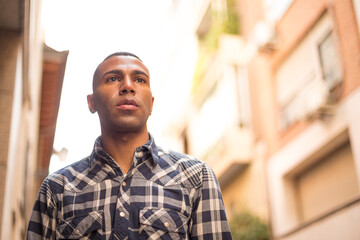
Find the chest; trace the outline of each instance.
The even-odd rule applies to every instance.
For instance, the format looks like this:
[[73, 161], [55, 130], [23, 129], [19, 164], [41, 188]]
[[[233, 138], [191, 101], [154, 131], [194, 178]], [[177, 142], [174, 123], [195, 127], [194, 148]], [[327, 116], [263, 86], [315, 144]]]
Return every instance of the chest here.
[[167, 184], [160, 180], [154, 181], [150, 181], [144, 178], [134, 176], [117, 181], [109, 179], [93, 185], [86, 188], [81, 191], [64, 191], [60, 197], [59, 205], [57, 235], [61, 238], [69, 238], [73, 235], [75, 236], [88, 237], [82, 239], [148, 239], [152, 237], [167, 239], [186, 239], [190, 222], [190, 219], [194, 201], [193, 196], [195, 190], [178, 183]]

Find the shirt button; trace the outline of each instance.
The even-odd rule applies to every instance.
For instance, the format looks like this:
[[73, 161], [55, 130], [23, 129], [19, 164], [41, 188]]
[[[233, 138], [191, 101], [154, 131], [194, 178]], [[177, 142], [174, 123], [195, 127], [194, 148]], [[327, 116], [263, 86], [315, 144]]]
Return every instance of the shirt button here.
[[164, 225], [167, 229], [170, 225], [168, 222], [165, 222]]
[[126, 187], [124, 186], [126, 186], [126, 182], [124, 181], [122, 182], [122, 186]]
[[80, 231], [77, 229], [75, 229], [74, 232], [76, 235], [80, 234]]
[[125, 217], [125, 213], [124, 212], [120, 212], [120, 216], [123, 217]]

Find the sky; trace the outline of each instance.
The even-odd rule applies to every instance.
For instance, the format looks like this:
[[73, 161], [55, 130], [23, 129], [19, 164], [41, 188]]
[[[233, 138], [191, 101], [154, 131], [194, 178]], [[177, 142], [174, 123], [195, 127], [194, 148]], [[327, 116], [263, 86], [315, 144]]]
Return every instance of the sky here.
[[[173, 18], [171, 0], [158, 0], [154, 1], [142, 0], [127, 1], [123, 0], [104, 0], [100, 1], [90, 0], [43, 0], [42, 17], [42, 23], [45, 35], [45, 43], [58, 51], [69, 50], [65, 73], [54, 144], [54, 150], [59, 151], [63, 148], [68, 149], [67, 162], [60, 162], [57, 156], [53, 156], [50, 165], [50, 172], [88, 156], [91, 152], [96, 137], [100, 135], [100, 129], [97, 114], [91, 114], [88, 109], [86, 96], [92, 92], [91, 85], [93, 72], [98, 64], [110, 53], [118, 51], [127, 51], [132, 52], [139, 56], [150, 70], [152, 91], [155, 98], [154, 108], [155, 116], [149, 118], [149, 128], [154, 136], [159, 136], [166, 123], [157, 120], [161, 118], [167, 120], [171, 119], [171, 111], [167, 114], [162, 112], [161, 109], [170, 109], [164, 103], [171, 104], [162, 97], [156, 96], [163, 95], [163, 89], [166, 84], [163, 79], [167, 64], [169, 51], [172, 47], [171, 40], [177, 38], [176, 34], [182, 34], [181, 30], [176, 32], [171, 26]], [[193, 69], [185, 67], [182, 71], [187, 72], [188, 84], [176, 86], [178, 93], [182, 87], [189, 86]], [[196, 51], [192, 40], [189, 56], [193, 56]], [[167, 92], [167, 97], [171, 96], [175, 90]], [[160, 98], [162, 105], [156, 101]], [[172, 101], [173, 107], [177, 104]]]

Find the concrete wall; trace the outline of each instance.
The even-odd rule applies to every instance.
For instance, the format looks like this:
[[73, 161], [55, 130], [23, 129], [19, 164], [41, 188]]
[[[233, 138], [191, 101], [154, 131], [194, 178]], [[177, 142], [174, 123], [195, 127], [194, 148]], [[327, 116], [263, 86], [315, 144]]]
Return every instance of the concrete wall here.
[[358, 229], [358, 224], [360, 220], [360, 203], [357, 204], [338, 212], [331, 216], [313, 224], [309, 226], [303, 230], [295, 233], [290, 236], [287, 236], [281, 239], [288, 240], [316, 240], [320, 239], [335, 240], [343, 239], [352, 240], [360, 239], [360, 232]]
[[[0, 192], [4, 193], [6, 185], [9, 165], [8, 158], [9, 160], [10, 132], [13, 112], [12, 109], [14, 97], [16, 73], [21, 71], [21, 64], [19, 67], [19, 58], [21, 60], [21, 56], [19, 56], [19, 50], [21, 46], [21, 36], [18, 32], [0, 31], [0, 113], [0, 138], [3, 139], [0, 148]], [[4, 201], [6, 203], [6, 194], [0, 194], [0, 226], [2, 226]], [[0, 229], [0, 235], [1, 233], [1, 227]]]

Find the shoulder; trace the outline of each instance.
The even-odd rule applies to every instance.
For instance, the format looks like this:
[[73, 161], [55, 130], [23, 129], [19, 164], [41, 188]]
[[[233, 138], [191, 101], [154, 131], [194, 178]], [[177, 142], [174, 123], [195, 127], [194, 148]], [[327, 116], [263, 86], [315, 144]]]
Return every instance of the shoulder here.
[[62, 168], [51, 174], [45, 179], [43, 185], [47, 185], [51, 190], [54, 194], [61, 193], [66, 189], [70, 190], [74, 190], [79, 189], [86, 185], [87, 180], [90, 176], [93, 169], [91, 165], [89, 157], [87, 157], [79, 161], [73, 163], [63, 168]]
[[157, 148], [160, 150], [158, 152], [159, 156], [163, 157], [167, 157], [174, 163], [178, 162], [179, 161], [184, 162], [190, 164], [204, 164], [204, 162], [192, 156], [187, 154], [161, 148]]
[[189, 168], [193, 168], [201, 170], [201, 169], [206, 163], [190, 155], [170, 150], [166, 150], [161, 148], [159, 148], [158, 154], [160, 158], [166, 161], [170, 164], [177, 164], [181, 166], [185, 169]]
[[159, 147], [159, 161], [165, 161], [179, 172], [183, 176], [181, 181], [187, 180], [195, 187], [197, 188], [202, 186], [204, 180], [209, 180], [210, 177], [216, 180], [216, 178], [212, 170], [207, 163], [194, 157], [190, 155], [170, 150], [165, 150]]

